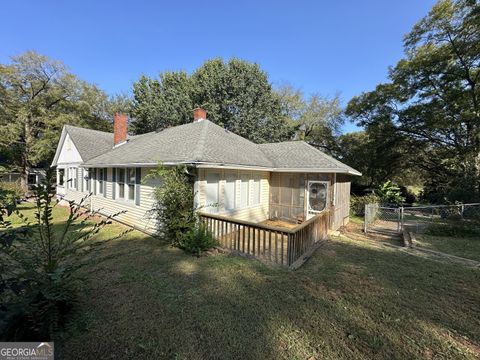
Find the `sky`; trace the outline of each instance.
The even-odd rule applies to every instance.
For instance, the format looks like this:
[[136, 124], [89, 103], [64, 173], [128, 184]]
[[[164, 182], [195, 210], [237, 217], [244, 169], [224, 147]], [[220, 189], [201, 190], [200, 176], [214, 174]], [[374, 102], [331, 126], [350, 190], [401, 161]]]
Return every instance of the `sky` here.
[[[202, 1], [134, 1], [112, 0], [100, 1], [6, 0], [2, 3], [0, 17], [0, 63], [8, 63], [11, 56], [32, 50], [64, 62], [70, 70], [82, 79], [96, 84], [110, 94], [131, 92], [132, 83], [141, 75], [156, 76], [162, 71], [184, 70], [190, 73], [200, 66], [205, 60], [216, 57], [227, 59], [235, 57], [258, 63], [268, 74], [274, 86], [289, 84], [302, 90], [306, 96], [317, 93], [327, 97], [340, 93], [344, 105], [354, 96], [374, 89], [377, 84], [387, 80], [389, 66], [395, 65], [403, 55], [402, 37], [426, 14], [436, 1], [430, 0], [360, 0], [341, 1], [337, 0], [297, 1], [270, 0]], [[354, 124], [346, 123], [343, 132], [359, 130]]]

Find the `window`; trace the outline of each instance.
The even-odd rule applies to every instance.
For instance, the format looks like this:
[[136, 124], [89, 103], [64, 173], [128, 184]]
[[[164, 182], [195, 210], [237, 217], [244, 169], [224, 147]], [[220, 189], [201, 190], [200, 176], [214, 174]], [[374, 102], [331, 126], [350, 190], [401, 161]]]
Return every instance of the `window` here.
[[224, 204], [225, 210], [233, 210], [235, 207], [236, 182], [236, 177], [237, 179], [236, 173], [231, 172], [225, 174], [225, 183]]
[[65, 169], [61, 168], [59, 169], [58, 170], [58, 186], [64, 186]]
[[117, 179], [116, 181], [118, 189], [117, 192], [118, 198], [131, 201], [136, 201], [136, 168], [118, 168], [117, 171]]
[[245, 174], [241, 174], [240, 180], [241, 178], [240, 197], [240, 207], [245, 207], [249, 206], [250, 202], [249, 197], [249, 192], [250, 188], [249, 183], [250, 177], [248, 174], [244, 173]]
[[312, 212], [319, 212], [323, 211], [326, 207], [327, 203], [327, 183], [318, 181], [310, 181], [308, 185], [308, 210]]
[[218, 212], [218, 207], [219, 179], [220, 177], [218, 173], [207, 173], [206, 178], [206, 189], [205, 204], [208, 211], [213, 212]]
[[252, 183], [253, 189], [253, 194], [252, 205], [256, 205], [260, 204], [261, 196], [261, 187], [260, 176], [258, 175], [254, 175], [253, 178], [253, 185]]
[[104, 178], [104, 169], [98, 169], [97, 175], [98, 183], [98, 194], [104, 194], [105, 187]]
[[28, 174], [27, 181], [28, 185], [35, 185], [36, 183], [36, 174]]
[[89, 173], [89, 169], [83, 169], [83, 175], [82, 179], [83, 183], [83, 190], [84, 192], [88, 192], [89, 191], [88, 186]]
[[133, 201], [135, 198], [135, 170], [134, 168], [130, 168], [128, 169], [127, 170], [127, 175], [128, 195], [128, 199]]
[[68, 181], [69, 183], [68, 188], [76, 190], [77, 188], [77, 168], [69, 168], [68, 171], [69, 176], [68, 177]]
[[125, 199], [125, 169], [120, 168], [119, 170], [118, 168], [118, 177], [117, 181], [118, 185], [118, 197], [121, 199]]

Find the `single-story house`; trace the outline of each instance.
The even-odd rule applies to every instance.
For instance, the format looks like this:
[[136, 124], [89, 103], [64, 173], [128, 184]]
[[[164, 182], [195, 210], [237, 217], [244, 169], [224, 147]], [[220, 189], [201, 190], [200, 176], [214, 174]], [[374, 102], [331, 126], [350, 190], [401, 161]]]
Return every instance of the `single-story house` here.
[[[46, 170], [41, 168], [32, 168], [27, 171], [27, 186], [28, 190], [26, 196], [31, 196], [33, 187], [40, 184], [43, 179], [44, 179], [46, 174]], [[18, 172], [5, 172], [0, 174], [0, 182], [21, 184], [22, 173]]]
[[110, 133], [70, 126], [64, 126], [52, 165], [57, 168], [57, 195], [68, 200], [79, 200], [91, 191], [89, 206], [107, 215], [127, 209], [117, 220], [146, 232], [154, 232], [157, 224], [148, 211], [154, 206], [153, 192], [159, 181], [146, 176], [161, 163], [166, 166], [187, 165], [195, 177], [194, 188], [197, 203], [203, 213], [251, 223], [260, 223], [270, 219], [281, 219], [295, 223], [301, 223], [323, 212], [328, 212], [329, 229], [337, 229], [349, 221], [350, 178], [361, 173], [302, 141], [256, 144], [223, 128], [206, 119], [206, 112], [202, 109], [194, 109], [194, 122], [154, 132], [130, 137], [127, 132], [127, 115], [116, 114], [114, 120], [114, 132]]

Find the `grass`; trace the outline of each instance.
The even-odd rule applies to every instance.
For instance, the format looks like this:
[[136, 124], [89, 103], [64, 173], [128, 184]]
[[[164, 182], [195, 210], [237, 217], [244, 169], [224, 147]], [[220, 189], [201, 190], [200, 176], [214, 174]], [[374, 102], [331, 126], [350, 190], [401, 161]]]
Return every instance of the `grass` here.
[[480, 237], [464, 237], [442, 236], [423, 234], [417, 234], [416, 239], [419, 246], [457, 256], [473, 260], [480, 261]]
[[[134, 231], [122, 239], [106, 242], [99, 255], [106, 257], [87, 270], [86, 274], [90, 280], [66, 333], [55, 341], [61, 359], [91, 359], [104, 358], [127, 359], [287, 359], [434, 359], [480, 359], [480, 271], [416, 258], [379, 244], [342, 237], [328, 242], [301, 268], [295, 272], [266, 266], [256, 261], [225, 255], [198, 258], [190, 256], [158, 240]], [[123, 226], [111, 225], [100, 235], [106, 238], [121, 233]], [[59, 223], [67, 212], [60, 208], [54, 213]]]

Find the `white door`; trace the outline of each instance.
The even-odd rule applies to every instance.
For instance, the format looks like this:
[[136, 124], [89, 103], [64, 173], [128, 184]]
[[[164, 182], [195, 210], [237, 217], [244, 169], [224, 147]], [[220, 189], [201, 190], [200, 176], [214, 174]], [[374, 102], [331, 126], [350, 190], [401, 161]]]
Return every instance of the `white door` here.
[[313, 217], [319, 213], [326, 209], [328, 202], [328, 182], [322, 181], [308, 181], [308, 186], [307, 193], [308, 191], [307, 202], [307, 220]]

